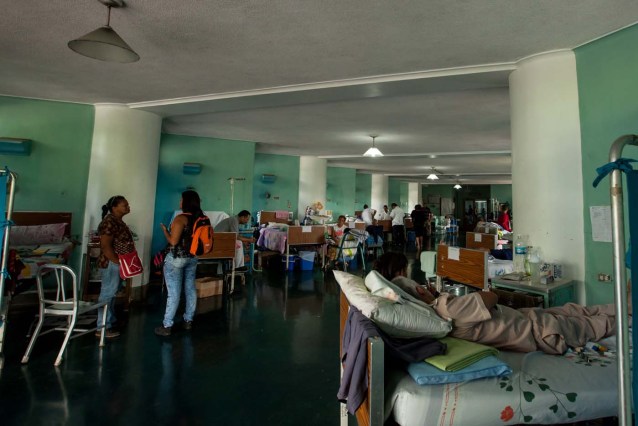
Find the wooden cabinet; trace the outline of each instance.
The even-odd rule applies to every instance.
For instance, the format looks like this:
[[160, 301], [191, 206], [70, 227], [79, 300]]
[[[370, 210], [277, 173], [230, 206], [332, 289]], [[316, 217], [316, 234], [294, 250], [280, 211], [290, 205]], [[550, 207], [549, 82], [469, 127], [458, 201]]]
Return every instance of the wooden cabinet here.
[[[99, 242], [90, 242], [87, 246], [87, 250], [84, 256], [84, 263], [85, 267], [82, 290], [82, 299], [85, 301], [97, 301], [100, 293], [101, 285], [101, 274], [103, 270], [98, 266], [97, 262], [101, 251]], [[131, 279], [122, 280], [122, 284], [116, 296], [116, 303], [124, 303], [124, 310], [128, 310], [131, 299], [131, 287], [132, 283]]]

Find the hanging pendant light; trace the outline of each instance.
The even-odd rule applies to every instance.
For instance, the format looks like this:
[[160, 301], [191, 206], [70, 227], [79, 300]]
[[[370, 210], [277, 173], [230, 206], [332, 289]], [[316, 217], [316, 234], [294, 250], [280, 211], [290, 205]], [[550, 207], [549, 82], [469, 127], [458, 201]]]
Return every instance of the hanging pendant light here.
[[140, 57], [110, 26], [110, 18], [111, 8], [118, 8], [125, 7], [125, 3], [121, 0], [97, 0], [108, 7], [107, 21], [106, 25], [68, 43], [68, 47], [72, 50], [84, 56], [104, 61], [111, 62], [128, 63], [138, 61]]
[[460, 183], [457, 182], [454, 186], [454, 189], [458, 190], [462, 188], [462, 185], [461, 187]]
[[378, 135], [369, 135], [372, 139], [372, 147], [367, 150], [363, 155], [365, 157], [381, 157], [384, 155], [383, 154], [380, 150], [375, 147], [375, 140]]
[[430, 180], [438, 180], [439, 178], [436, 173], [436, 171], [434, 167], [432, 167], [432, 173], [427, 176], [427, 179]]

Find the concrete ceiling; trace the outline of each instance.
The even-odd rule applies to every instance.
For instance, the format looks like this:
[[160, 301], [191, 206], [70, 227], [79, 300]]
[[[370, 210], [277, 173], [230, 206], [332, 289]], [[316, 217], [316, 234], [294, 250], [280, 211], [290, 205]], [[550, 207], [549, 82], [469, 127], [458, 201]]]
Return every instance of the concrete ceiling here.
[[[96, 0], [0, 1], [0, 94], [85, 103], [119, 103], [163, 115], [165, 132], [258, 142], [258, 153], [325, 156], [331, 166], [354, 167], [362, 171], [401, 176], [410, 181], [422, 181], [434, 166], [446, 183], [458, 180], [462, 183], [509, 183], [511, 170], [508, 77], [518, 60], [541, 52], [573, 48], [635, 23], [638, 18], [638, 3], [634, 0], [474, 0], [470, 1], [294, 0], [246, 1], [228, 0], [129, 0], [125, 8], [112, 10], [111, 25], [142, 58], [133, 64], [107, 63], [83, 57], [68, 49], [67, 42], [101, 26], [106, 22], [106, 8]], [[359, 156], [371, 145], [370, 134], [378, 134], [377, 145], [386, 157], [371, 159]]]

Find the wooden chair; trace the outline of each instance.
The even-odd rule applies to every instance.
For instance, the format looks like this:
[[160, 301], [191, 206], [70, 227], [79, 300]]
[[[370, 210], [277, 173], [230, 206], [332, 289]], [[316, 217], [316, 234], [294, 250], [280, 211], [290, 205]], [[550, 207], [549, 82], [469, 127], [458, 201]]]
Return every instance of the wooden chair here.
[[[38, 337], [53, 331], [62, 331], [66, 333], [60, 350], [54, 363], [55, 367], [61, 364], [63, 355], [69, 340], [97, 330], [98, 326], [87, 328], [75, 328], [79, 317], [86, 313], [103, 308], [103, 321], [99, 328], [101, 327], [100, 346], [104, 346], [106, 320], [108, 307], [107, 302], [100, 302], [94, 303], [79, 300], [78, 283], [76, 274], [69, 266], [58, 264], [45, 264], [39, 269], [36, 279], [39, 302], [38, 322], [22, 360], [23, 365], [28, 363], [31, 352]], [[46, 298], [42, 279], [46, 276], [51, 276], [55, 277], [56, 286], [54, 298]], [[47, 317], [57, 318], [66, 317], [66, 324], [58, 322], [45, 332], [41, 332]]]

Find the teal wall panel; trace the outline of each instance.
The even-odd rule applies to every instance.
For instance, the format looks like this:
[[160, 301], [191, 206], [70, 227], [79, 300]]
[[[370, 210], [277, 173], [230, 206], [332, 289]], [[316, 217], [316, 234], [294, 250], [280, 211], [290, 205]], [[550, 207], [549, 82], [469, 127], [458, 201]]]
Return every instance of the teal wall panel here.
[[[7, 97], [0, 97], [0, 136], [29, 139], [33, 141], [30, 156], [0, 155], [0, 166], [7, 166], [18, 174], [14, 210], [55, 211], [69, 211], [73, 213], [72, 233], [76, 238], [81, 239], [86, 198], [88, 177], [94, 120], [94, 106], [88, 105]], [[70, 264], [78, 270], [81, 257], [80, 249], [75, 249]]]
[[501, 203], [507, 203], [512, 207], [512, 185], [511, 184], [507, 185], [490, 185], [490, 197], [496, 199]]
[[[635, 25], [621, 31], [575, 49], [577, 68], [582, 145], [583, 191], [584, 211], [573, 214], [584, 214], [585, 254], [585, 278], [586, 300], [588, 304], [613, 302], [613, 284], [608, 282], [602, 283], [597, 281], [597, 273], [613, 274], [612, 243], [593, 242], [589, 210], [590, 206], [599, 206], [610, 205], [609, 180], [605, 179], [596, 190], [591, 186], [596, 174], [595, 169], [608, 162], [609, 150], [612, 142], [624, 134], [638, 134], [638, 82], [635, 77], [638, 67], [638, 57], [635, 53], [638, 42], [638, 26]], [[638, 150], [633, 147], [626, 147], [622, 155], [631, 158], [638, 158]]]
[[396, 203], [400, 207], [407, 213], [411, 212], [414, 206], [408, 206], [409, 186], [408, 182], [402, 181], [396, 178], [388, 178], [388, 205], [391, 210], [391, 203]]
[[[244, 209], [252, 211], [252, 206], [255, 148], [254, 142], [236, 141], [168, 134], [162, 134], [160, 145], [160, 157], [159, 161], [152, 248], [154, 252], [165, 246], [165, 239], [159, 227], [160, 222], [168, 224], [173, 211], [179, 208], [181, 192], [191, 186], [198, 192], [202, 201], [202, 209], [212, 211], [224, 211], [230, 214], [231, 194], [230, 178], [246, 178], [242, 181], [236, 181], [234, 185], [234, 214]], [[183, 173], [183, 165], [186, 162], [202, 163], [202, 172], [197, 175], [188, 175]]]
[[[297, 210], [299, 194], [299, 157], [295, 156], [264, 154], [255, 153], [254, 168], [252, 202], [253, 208], [252, 212], [256, 220], [256, 212], [261, 210], [274, 211], [280, 210], [293, 211], [295, 219], [297, 216]], [[262, 182], [261, 177], [264, 174], [271, 174], [276, 175], [275, 181], [270, 183]]]
[[395, 203], [400, 206], [401, 196], [400, 181], [394, 178], [388, 178], [388, 206], [391, 211], [391, 203]]
[[326, 210], [333, 210], [333, 221], [337, 219], [339, 215], [352, 215], [355, 209], [356, 177], [356, 169], [334, 167], [327, 167], [327, 184], [326, 193], [327, 195]]
[[[356, 175], [355, 198], [355, 210], [362, 210], [364, 204], [370, 205], [371, 201], [372, 175], [368, 174], [358, 173]], [[353, 215], [354, 211], [348, 214]]]

